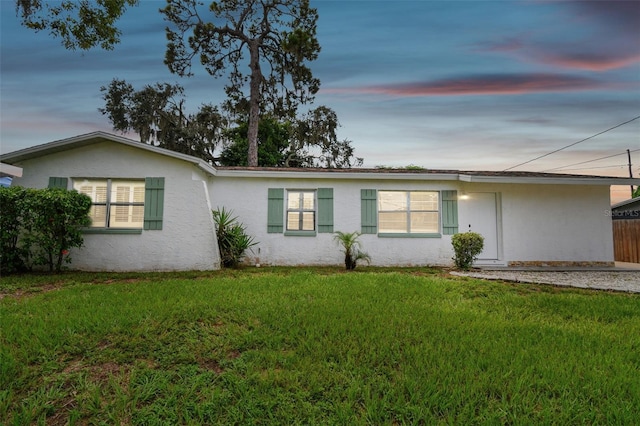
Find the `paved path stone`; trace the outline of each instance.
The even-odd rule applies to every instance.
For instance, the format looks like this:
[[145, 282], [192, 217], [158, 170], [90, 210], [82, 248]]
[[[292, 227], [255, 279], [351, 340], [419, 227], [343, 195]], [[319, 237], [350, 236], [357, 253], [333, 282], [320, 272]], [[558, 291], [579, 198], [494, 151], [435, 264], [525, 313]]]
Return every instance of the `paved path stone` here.
[[468, 272], [452, 271], [452, 275], [494, 280], [501, 280], [526, 283], [548, 284], [581, 288], [618, 291], [636, 293], [640, 293], [640, 271], [624, 270], [619, 271], [613, 270], [598, 270], [590, 271], [586, 270], [558, 271], [545, 271], [537, 270], [533, 271], [519, 270], [473, 270]]

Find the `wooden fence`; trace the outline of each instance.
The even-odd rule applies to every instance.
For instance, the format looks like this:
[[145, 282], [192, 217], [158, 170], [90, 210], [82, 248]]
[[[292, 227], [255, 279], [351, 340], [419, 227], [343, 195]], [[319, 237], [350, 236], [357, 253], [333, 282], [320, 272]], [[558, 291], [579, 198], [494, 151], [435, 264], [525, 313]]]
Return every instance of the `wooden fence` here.
[[613, 220], [614, 256], [615, 261], [636, 263], [640, 263], [640, 219], [621, 218]]

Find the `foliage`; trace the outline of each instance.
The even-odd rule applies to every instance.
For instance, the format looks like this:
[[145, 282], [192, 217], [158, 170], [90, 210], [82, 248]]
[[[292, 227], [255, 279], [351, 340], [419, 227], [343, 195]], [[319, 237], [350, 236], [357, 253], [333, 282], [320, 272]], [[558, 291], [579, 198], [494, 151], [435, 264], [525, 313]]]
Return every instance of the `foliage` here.
[[223, 266], [228, 267], [235, 267], [240, 263], [244, 256], [246, 251], [257, 244], [253, 237], [246, 234], [246, 230], [243, 224], [239, 223], [237, 217], [232, 215], [232, 211], [228, 210], [224, 208], [212, 211], [216, 228], [216, 232], [221, 259]]
[[136, 6], [140, 0], [102, 0], [95, 2], [80, 0], [47, 1], [43, 0], [16, 0], [16, 11], [20, 16], [23, 25], [36, 31], [48, 30], [51, 35], [61, 38], [64, 47], [73, 50], [77, 48], [85, 50], [98, 46], [110, 51], [119, 41], [120, 32], [115, 25], [117, 21], [126, 10], [128, 6]]
[[336, 112], [325, 106], [321, 106], [310, 111], [304, 116], [296, 121], [293, 129], [292, 146], [286, 165], [289, 166], [339, 168], [349, 168], [353, 166], [362, 166], [363, 158], [355, 157], [353, 148], [349, 140], [339, 141], [336, 134], [339, 123]]
[[[399, 425], [430, 424], [636, 424], [640, 414], [640, 382], [637, 377], [640, 340], [640, 299], [637, 295], [445, 277], [442, 271], [365, 268], [357, 273], [345, 273], [335, 268], [251, 268], [204, 272], [136, 274], [94, 273], [62, 273], [55, 281], [35, 274], [0, 278], [0, 424], [12, 425], [51, 424], [172, 424], [176, 425], [267, 424]], [[21, 291], [4, 292], [1, 288], [8, 281]]]
[[[258, 161], [258, 166], [348, 168], [362, 165], [363, 159], [355, 156], [353, 148], [348, 140], [339, 141], [336, 134], [339, 124], [336, 113], [326, 106], [320, 106], [301, 117], [285, 122], [269, 117], [260, 120], [259, 132]], [[248, 143], [248, 124], [244, 122], [237, 127], [226, 132], [229, 143], [220, 155], [220, 164], [230, 166], [248, 166], [246, 154]]]
[[347, 270], [352, 270], [356, 268], [358, 260], [362, 260], [368, 263], [370, 262], [370, 257], [367, 253], [360, 251], [361, 245], [359, 238], [361, 233], [355, 231], [351, 233], [345, 233], [340, 231], [334, 232], [334, 240], [342, 246], [345, 257], [345, 266]]
[[632, 195], [632, 198], [635, 198], [640, 197], [640, 186], [638, 186], [635, 190]]
[[28, 202], [29, 198], [33, 196], [32, 190], [19, 187], [0, 187], [0, 243], [1, 247], [0, 258], [0, 271], [3, 273], [9, 273], [26, 270], [30, 251], [29, 247], [25, 246], [23, 241], [21, 245], [18, 244], [21, 234], [31, 227], [31, 215], [32, 211], [28, 209], [29, 205]]
[[115, 130], [123, 132], [133, 130], [139, 134], [142, 142], [201, 158], [211, 164], [215, 162], [214, 150], [221, 143], [223, 130], [227, 128], [227, 121], [214, 105], [202, 105], [197, 114], [186, 114], [184, 110], [185, 106], [184, 91], [181, 86], [164, 83], [158, 83], [154, 85], [146, 85], [142, 90], [136, 91], [131, 84], [127, 84], [124, 80], [114, 79], [108, 87], [101, 87], [106, 107], [98, 109], [103, 115], [107, 115]]
[[[201, 158], [211, 164], [219, 164], [227, 166], [248, 166], [247, 158], [249, 125], [247, 121], [239, 121], [235, 127], [231, 127], [230, 120], [221, 113], [217, 107], [204, 104], [196, 114], [189, 115], [184, 112], [185, 102], [183, 97], [184, 89], [179, 85], [162, 84], [148, 85], [138, 91], [123, 80], [114, 79], [109, 86], [101, 88], [106, 106], [99, 110], [109, 118], [115, 130], [123, 132], [134, 130], [139, 134], [143, 142]], [[280, 167], [332, 167], [343, 168], [362, 164], [362, 158], [355, 157], [353, 148], [348, 140], [341, 141], [337, 139], [336, 132], [339, 125], [336, 113], [328, 107], [322, 106], [293, 121], [283, 120], [274, 115], [264, 114], [259, 123], [258, 165]], [[217, 150], [221, 145], [225, 146], [217, 157]]]
[[[174, 25], [167, 28], [168, 43], [165, 62], [171, 72], [183, 76], [191, 76], [192, 60], [197, 57], [208, 73], [214, 77], [226, 76], [230, 81], [225, 88], [230, 104], [235, 106], [246, 105], [248, 113], [248, 166], [258, 166], [258, 142], [259, 118], [266, 105], [279, 116], [286, 116], [294, 113], [299, 105], [312, 101], [320, 85], [319, 80], [313, 76], [307, 62], [315, 60], [320, 50], [316, 35], [317, 10], [309, 6], [309, 0], [276, 0], [269, 2], [239, 2], [235, 0], [223, 0], [212, 2], [208, 10], [202, 10], [198, 0], [167, 0], [167, 5], [162, 11], [167, 21]], [[243, 60], [246, 52], [249, 56], [248, 65]]]
[[33, 265], [45, 265], [52, 271], [60, 272], [63, 262], [70, 262], [69, 249], [76, 247], [81, 247], [83, 243], [81, 228], [90, 224], [89, 211], [91, 207], [91, 199], [87, 196], [74, 191], [50, 188], [37, 190], [17, 187], [13, 188], [0, 188], [0, 199], [2, 207], [1, 221], [2, 225], [2, 251], [1, 258], [2, 272], [13, 272], [28, 269]]
[[464, 270], [468, 270], [476, 259], [478, 255], [482, 252], [484, 244], [484, 237], [477, 233], [469, 231], [468, 232], [455, 234], [452, 238], [452, 244], [454, 249], [455, 255], [453, 259], [456, 266], [457, 267]]
[[[284, 166], [286, 161], [289, 144], [289, 137], [290, 133], [289, 126], [283, 124], [272, 118], [265, 118], [260, 120], [258, 137], [260, 142], [258, 146], [258, 165], [265, 167], [277, 167]], [[247, 140], [248, 128], [248, 123], [245, 122], [234, 128], [228, 130], [225, 134], [229, 141], [228, 145], [224, 149], [221, 153], [219, 159], [220, 164], [226, 166], [247, 166], [248, 138]]]

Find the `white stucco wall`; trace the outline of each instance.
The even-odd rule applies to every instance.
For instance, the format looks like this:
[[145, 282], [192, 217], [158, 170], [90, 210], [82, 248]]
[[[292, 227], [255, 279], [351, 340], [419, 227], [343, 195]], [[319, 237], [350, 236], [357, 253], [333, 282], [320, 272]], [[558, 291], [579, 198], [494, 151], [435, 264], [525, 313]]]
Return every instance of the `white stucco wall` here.
[[[418, 182], [384, 182], [378, 181], [327, 180], [263, 179], [215, 177], [210, 185], [212, 206], [230, 208], [246, 226], [248, 231], [259, 243], [250, 254], [250, 261], [263, 264], [284, 265], [339, 265], [344, 263], [344, 255], [330, 233], [318, 233], [315, 237], [286, 236], [282, 234], [267, 233], [267, 220], [268, 188], [305, 189], [334, 188], [334, 231], [352, 232], [361, 230], [360, 189], [410, 190], [425, 189], [437, 190], [455, 189], [455, 183], [433, 182], [428, 185]], [[450, 236], [445, 235], [440, 238], [381, 238], [376, 235], [363, 234], [360, 238], [362, 249], [371, 256], [371, 265], [382, 266], [407, 265], [446, 265], [451, 263], [452, 253]]]
[[[346, 232], [361, 231], [360, 189], [395, 190], [458, 190], [460, 195], [464, 192], [493, 192], [498, 194], [499, 259], [491, 263], [504, 266], [511, 262], [613, 262], [613, 248], [611, 221], [606, 212], [609, 207], [609, 186], [517, 184], [494, 184], [445, 181], [386, 180], [318, 179], [257, 178], [218, 176], [210, 181], [210, 194], [213, 207], [231, 208], [259, 243], [249, 257], [252, 263], [283, 265], [313, 264], [318, 265], [337, 265], [343, 263], [343, 256], [332, 235], [319, 233], [314, 237], [286, 236], [282, 234], [267, 233], [268, 188], [303, 189], [334, 188], [334, 230]], [[451, 236], [443, 235], [439, 238], [389, 238], [366, 234], [359, 237], [364, 249], [372, 258], [371, 264], [376, 266], [413, 265], [452, 265]], [[464, 199], [458, 203], [460, 232], [466, 231], [466, 224], [474, 212], [464, 207]]]
[[608, 213], [610, 209], [609, 186], [541, 185], [501, 185], [504, 237], [505, 261], [532, 261], [613, 262], [613, 235], [611, 219]]
[[46, 188], [49, 177], [88, 178], [130, 178], [165, 177], [163, 225], [162, 230], [143, 230], [141, 234], [84, 234], [84, 247], [72, 251], [72, 268], [82, 270], [127, 271], [204, 270], [219, 269], [220, 262], [211, 210], [208, 200], [207, 176], [195, 166], [184, 161], [111, 142], [104, 142], [25, 161], [20, 165], [24, 170], [23, 177], [14, 180], [13, 185], [38, 188]]

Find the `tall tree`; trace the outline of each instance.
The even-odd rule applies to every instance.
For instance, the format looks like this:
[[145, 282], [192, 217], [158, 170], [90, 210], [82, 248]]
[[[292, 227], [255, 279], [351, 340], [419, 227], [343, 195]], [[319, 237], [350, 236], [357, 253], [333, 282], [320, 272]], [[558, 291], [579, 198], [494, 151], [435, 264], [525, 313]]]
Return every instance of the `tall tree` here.
[[217, 160], [214, 153], [222, 138], [223, 132], [227, 127], [227, 121], [215, 106], [205, 105], [195, 114], [185, 114], [184, 107], [183, 87], [164, 83], [146, 86], [137, 92], [132, 85], [122, 80], [114, 79], [108, 87], [101, 87], [106, 106], [99, 109], [102, 114], [107, 115], [115, 130], [124, 132], [133, 130], [140, 135], [141, 141], [175, 151], [199, 157], [212, 164]]
[[337, 114], [332, 109], [325, 106], [320, 106], [310, 111], [301, 118], [296, 120], [291, 141], [292, 147], [285, 165], [290, 166], [296, 165], [306, 167], [345, 168], [362, 165], [363, 159], [356, 156], [350, 141], [346, 139], [339, 142], [336, 131], [339, 126]]
[[[225, 90], [230, 98], [236, 105], [248, 98], [248, 166], [258, 166], [258, 136], [260, 111], [267, 103], [278, 116], [293, 116], [299, 105], [312, 101], [319, 88], [319, 80], [314, 78], [307, 62], [316, 59], [321, 48], [316, 38], [317, 11], [309, 6], [309, 0], [224, 0], [212, 2], [207, 12], [201, 9], [202, 4], [196, 0], [167, 0], [167, 5], [162, 11], [175, 28], [167, 28], [168, 44], [165, 61], [171, 72], [184, 76], [192, 75], [192, 60], [197, 57], [210, 75], [214, 77], [227, 76], [230, 80]], [[247, 73], [241, 69], [245, 53], [249, 55]], [[247, 82], [249, 93], [246, 97]]]
[[120, 30], [116, 27], [116, 23], [129, 6], [136, 6], [140, 0], [99, 0], [95, 1], [83, 0], [71, 0], [51, 1], [47, 2], [42, 0], [16, 0], [16, 11], [20, 18], [23, 25], [36, 31], [48, 30], [50, 34], [61, 39], [65, 48], [73, 50], [77, 48], [87, 50], [97, 46], [110, 51], [119, 42]]

